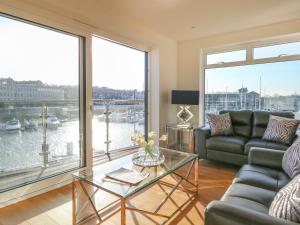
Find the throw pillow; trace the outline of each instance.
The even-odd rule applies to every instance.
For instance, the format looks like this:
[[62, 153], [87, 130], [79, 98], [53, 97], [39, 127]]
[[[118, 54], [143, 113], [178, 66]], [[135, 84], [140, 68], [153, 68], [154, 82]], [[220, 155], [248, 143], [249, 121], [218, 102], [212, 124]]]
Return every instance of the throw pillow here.
[[300, 222], [300, 175], [299, 175], [294, 178], [284, 187], [278, 192], [273, 200], [269, 209], [269, 215], [279, 218], [291, 221], [298, 223]]
[[233, 135], [233, 131], [231, 119], [229, 113], [225, 113], [225, 114], [218, 115], [212, 114], [207, 114], [208, 121], [211, 129], [211, 135], [213, 136], [226, 135]]
[[300, 174], [300, 138], [298, 137], [294, 142], [286, 151], [284, 154], [282, 161], [282, 167], [285, 172], [292, 178], [293, 178], [297, 175]]
[[281, 117], [270, 115], [270, 118], [267, 127], [262, 139], [286, 144], [291, 144], [291, 143], [295, 136], [300, 121], [295, 119], [292, 119]]

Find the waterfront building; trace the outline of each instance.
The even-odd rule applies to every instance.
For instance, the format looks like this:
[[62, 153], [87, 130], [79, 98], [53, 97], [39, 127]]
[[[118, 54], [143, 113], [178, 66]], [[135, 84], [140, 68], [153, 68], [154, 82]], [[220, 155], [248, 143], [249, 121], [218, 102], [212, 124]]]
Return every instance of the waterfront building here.
[[16, 81], [10, 78], [0, 78], [0, 102], [30, 102], [39, 101], [60, 100], [64, 100], [64, 89], [58, 87], [54, 87], [46, 84], [40, 81]]
[[247, 88], [246, 88], [241, 87], [237, 92], [223, 92], [209, 93], [205, 94], [205, 107], [206, 111], [211, 112], [217, 112], [221, 110], [239, 110], [243, 109], [252, 110], [259, 110], [263, 100], [258, 93], [253, 91], [249, 92]]

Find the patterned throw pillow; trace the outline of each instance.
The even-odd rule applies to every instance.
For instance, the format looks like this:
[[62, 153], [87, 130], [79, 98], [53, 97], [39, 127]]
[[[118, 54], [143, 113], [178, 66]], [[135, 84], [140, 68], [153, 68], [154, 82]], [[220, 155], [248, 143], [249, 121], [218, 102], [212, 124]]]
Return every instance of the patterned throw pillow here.
[[233, 135], [233, 130], [230, 115], [229, 113], [225, 113], [225, 114], [218, 115], [212, 114], [207, 114], [208, 121], [211, 129], [211, 134], [212, 136], [229, 135]]
[[292, 119], [281, 117], [270, 115], [270, 117], [267, 128], [262, 139], [281, 143], [287, 144], [290, 144], [294, 138], [297, 129], [300, 121], [295, 119]]
[[300, 175], [298, 175], [292, 180], [284, 187], [278, 192], [273, 200], [269, 209], [269, 215], [279, 218], [291, 221], [298, 223], [300, 222]]
[[282, 161], [282, 167], [285, 172], [289, 175], [289, 177], [293, 178], [297, 175], [300, 174], [300, 138], [298, 137], [294, 142], [286, 151], [284, 154]]

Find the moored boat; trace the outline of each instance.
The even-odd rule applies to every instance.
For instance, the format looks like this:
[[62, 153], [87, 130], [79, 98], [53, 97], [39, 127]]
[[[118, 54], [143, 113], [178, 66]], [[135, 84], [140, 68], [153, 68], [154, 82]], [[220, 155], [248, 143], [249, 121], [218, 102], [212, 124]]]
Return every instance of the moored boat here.
[[47, 127], [49, 128], [53, 128], [55, 129], [59, 127], [60, 126], [60, 122], [56, 116], [49, 116], [47, 119]]
[[14, 119], [14, 120], [7, 121], [5, 124], [5, 130], [8, 131], [20, 130], [21, 128], [21, 124], [19, 120]]

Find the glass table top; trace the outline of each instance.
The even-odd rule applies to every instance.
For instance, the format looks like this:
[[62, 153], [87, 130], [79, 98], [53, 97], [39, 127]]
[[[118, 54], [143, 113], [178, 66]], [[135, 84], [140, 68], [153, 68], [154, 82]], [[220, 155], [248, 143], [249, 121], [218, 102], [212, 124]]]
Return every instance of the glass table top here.
[[[164, 163], [159, 166], [155, 167], [146, 167], [144, 170], [143, 167], [137, 166], [132, 163], [132, 155], [130, 155], [93, 167], [92, 171], [84, 170], [73, 174], [74, 178], [85, 181], [94, 186], [108, 192], [116, 195], [120, 197], [127, 197], [133, 194], [151, 184], [155, 182], [161, 178], [169, 174], [197, 158], [196, 154], [187, 153], [163, 148], [160, 148], [161, 153], [166, 157]], [[143, 173], [150, 173], [147, 177], [137, 185], [133, 185], [127, 184], [107, 178], [106, 174], [121, 168], [121, 167]]]

